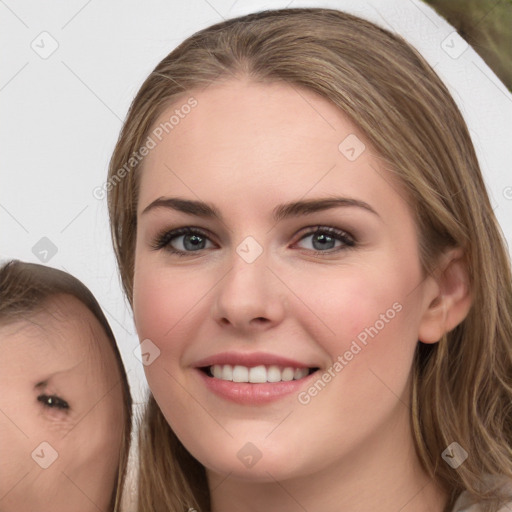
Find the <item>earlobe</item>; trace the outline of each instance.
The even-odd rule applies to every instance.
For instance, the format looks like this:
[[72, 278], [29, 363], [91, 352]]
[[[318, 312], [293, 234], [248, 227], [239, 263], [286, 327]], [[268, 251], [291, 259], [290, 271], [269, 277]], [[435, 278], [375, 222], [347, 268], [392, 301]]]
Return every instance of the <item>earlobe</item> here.
[[467, 267], [463, 257], [463, 251], [458, 248], [449, 250], [441, 259], [437, 272], [428, 278], [431, 282], [431, 289], [430, 296], [426, 296], [427, 306], [420, 323], [418, 339], [424, 343], [437, 343], [444, 334], [452, 330], [465, 319], [471, 307], [472, 300]]

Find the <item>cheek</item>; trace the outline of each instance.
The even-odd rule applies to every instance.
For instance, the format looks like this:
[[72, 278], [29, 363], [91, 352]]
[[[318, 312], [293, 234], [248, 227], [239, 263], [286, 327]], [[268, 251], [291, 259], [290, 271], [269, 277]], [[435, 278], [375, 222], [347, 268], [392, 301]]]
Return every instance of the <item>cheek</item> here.
[[308, 331], [311, 331], [314, 324], [324, 326], [321, 337], [329, 347], [329, 352], [346, 349], [352, 340], [358, 340], [363, 347], [368, 341], [378, 336], [382, 339], [386, 338], [385, 334], [397, 333], [404, 327], [405, 307], [407, 290], [406, 281], [398, 275], [382, 275], [382, 269], [365, 268], [360, 270], [348, 269], [337, 274], [332, 272], [324, 277], [316, 275], [312, 283], [307, 280], [295, 283], [295, 288], [301, 296], [307, 297], [306, 305], [310, 311], [307, 317], [302, 316], [303, 320], [309, 318]]
[[119, 405], [123, 399], [119, 394], [117, 404], [111, 399], [97, 405], [88, 415], [84, 417], [73, 431], [61, 441], [62, 463], [65, 472], [90, 496], [95, 496], [98, 503], [107, 503], [115, 483], [115, 478], [119, 460], [122, 438], [122, 432], [124, 419], [122, 409]]
[[36, 423], [35, 419], [30, 417], [29, 411], [22, 411], [19, 406], [15, 409], [10, 406], [9, 408], [3, 399], [0, 403], [0, 408], [2, 412], [0, 415], [0, 497], [5, 495], [29, 472], [33, 469], [33, 462], [30, 455], [36, 445], [30, 436], [31, 432], [36, 430]]
[[330, 300], [324, 299], [331, 306], [325, 306], [324, 310], [329, 312], [328, 320], [334, 327], [337, 336], [324, 337], [324, 346], [333, 360], [339, 363], [334, 370], [336, 377], [332, 392], [338, 393], [350, 414], [362, 404], [380, 404], [382, 414], [386, 413], [386, 407], [391, 408], [397, 396], [402, 396], [405, 392], [412, 365], [412, 361], [417, 342], [418, 318], [418, 305], [415, 295], [410, 293], [416, 278], [415, 269], [390, 272], [383, 276], [382, 268], [376, 273], [367, 268], [365, 272], [355, 273], [343, 279], [343, 287], [333, 288]]
[[[315, 335], [317, 341], [328, 354], [332, 363], [328, 386], [333, 394], [327, 392], [316, 404], [320, 407], [328, 407], [328, 400], [335, 400], [345, 407], [344, 414], [352, 414], [364, 403], [391, 407], [395, 397], [393, 393], [386, 395], [390, 388], [398, 397], [405, 392], [417, 341], [418, 319], [418, 305], [415, 294], [410, 294], [414, 284], [419, 278], [418, 270], [412, 266], [400, 268], [391, 262], [387, 265], [380, 263], [360, 269], [351, 268], [326, 278], [315, 279], [315, 286], [304, 286], [303, 295], [309, 289], [307, 296], [312, 309], [322, 321], [312, 314], [303, 318], [307, 330]], [[388, 396], [389, 402], [384, 402], [382, 396]], [[327, 326], [318, 331], [319, 324]]]
[[[206, 283], [193, 271], [176, 272], [140, 259], [135, 269], [134, 280], [133, 311], [136, 328], [139, 339], [144, 360], [144, 370], [149, 386], [158, 402], [165, 396], [165, 404], [161, 404], [162, 407], [171, 406], [175, 409], [181, 389], [176, 380], [179, 370], [179, 366], [188, 342], [193, 336], [194, 329], [198, 329], [202, 324], [197, 314], [201, 299], [205, 294]], [[169, 394], [170, 388], [176, 392]]]
[[190, 272], [188, 282], [182, 283], [180, 279], [176, 279], [176, 275], [160, 265], [151, 257], [144, 255], [137, 258], [134, 276], [133, 301], [134, 318], [138, 334], [141, 341], [147, 338], [158, 340], [163, 338], [168, 332], [185, 314], [190, 302], [189, 298], [194, 287], [192, 283], [194, 279]]
[[159, 350], [168, 355], [172, 353], [178, 354], [186, 340], [191, 340], [191, 335], [195, 329], [199, 329], [206, 319], [208, 312], [205, 308], [208, 301], [208, 296], [215, 284], [216, 274], [206, 269], [202, 271], [185, 266], [181, 268], [166, 268], [163, 264], [153, 261], [148, 257], [141, 257], [135, 267], [134, 280], [133, 304], [134, 320], [140, 342], [149, 339], [158, 346]]
[[169, 287], [167, 283], [160, 273], [140, 266], [136, 271], [134, 277], [134, 293], [133, 300], [134, 318], [138, 334], [141, 341], [147, 338], [160, 339], [169, 327], [170, 322], [177, 314], [176, 306], [178, 306], [175, 296], [173, 292], [174, 287]]

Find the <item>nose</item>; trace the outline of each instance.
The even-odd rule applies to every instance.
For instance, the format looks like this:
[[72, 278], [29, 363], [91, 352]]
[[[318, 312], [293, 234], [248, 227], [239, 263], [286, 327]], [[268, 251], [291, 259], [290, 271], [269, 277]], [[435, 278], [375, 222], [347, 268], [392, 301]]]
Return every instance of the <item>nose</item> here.
[[285, 315], [286, 296], [284, 287], [269, 268], [265, 252], [255, 261], [249, 263], [236, 253], [233, 254], [231, 267], [215, 288], [216, 295], [212, 308], [213, 317], [221, 326], [246, 331], [268, 329], [280, 323]]

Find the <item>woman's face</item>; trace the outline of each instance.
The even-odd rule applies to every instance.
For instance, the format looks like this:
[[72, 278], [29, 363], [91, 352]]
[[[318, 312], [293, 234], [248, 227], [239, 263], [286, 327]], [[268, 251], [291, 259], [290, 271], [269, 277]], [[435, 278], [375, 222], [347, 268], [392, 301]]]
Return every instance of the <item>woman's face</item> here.
[[147, 156], [141, 176], [134, 281], [134, 315], [143, 350], [148, 383], [169, 424], [190, 452], [212, 472], [261, 481], [307, 475], [371, 452], [383, 438], [394, 436], [405, 451], [404, 435], [410, 437], [408, 395], [413, 354], [421, 332], [423, 318], [435, 289], [430, 279], [423, 276], [419, 260], [417, 231], [410, 208], [360, 131], [333, 105], [311, 92], [282, 84], [257, 84], [246, 81], [230, 81], [190, 93], [198, 103], [187, 109], [188, 95], [168, 109], [155, 124], [155, 128], [175, 117], [161, 136]]
[[26, 510], [61, 512], [72, 510], [88, 511], [107, 510], [115, 484], [124, 417], [120, 377], [108, 338], [92, 313], [75, 298], [67, 296], [52, 300], [46, 311], [31, 315], [28, 320], [4, 325], [0, 328], [0, 344], [2, 351], [0, 366], [0, 508], [3, 512]]

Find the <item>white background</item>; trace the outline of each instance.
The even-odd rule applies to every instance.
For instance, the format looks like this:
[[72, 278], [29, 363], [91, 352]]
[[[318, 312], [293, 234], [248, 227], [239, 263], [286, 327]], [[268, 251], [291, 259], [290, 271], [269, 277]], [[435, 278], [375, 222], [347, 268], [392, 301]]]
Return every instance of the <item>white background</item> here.
[[[3, 50], [0, 60], [0, 257], [2, 261], [14, 258], [40, 263], [37, 253], [41, 238], [47, 237], [58, 251], [45, 264], [69, 271], [84, 282], [98, 298], [117, 337], [136, 401], [141, 401], [145, 383], [142, 365], [132, 352], [139, 346], [130, 311], [122, 294], [109, 237], [106, 202], [93, 197], [93, 190], [106, 180], [108, 162], [130, 102], [145, 78], [162, 58], [193, 32], [227, 18], [267, 8], [315, 6], [329, 6], [352, 12], [400, 33], [423, 54], [449, 87], [468, 122], [496, 214], [510, 246], [512, 229], [512, 179], [510, 168], [512, 153], [512, 96], [471, 48], [461, 53], [466, 46], [449, 25], [424, 4], [411, 0], [395, 0], [311, 2], [275, 2], [220, 0], [192, 0], [184, 2], [100, 0], [56, 2], [0, 0], [0, 37]], [[50, 56], [44, 54], [53, 46], [59, 45]]]

